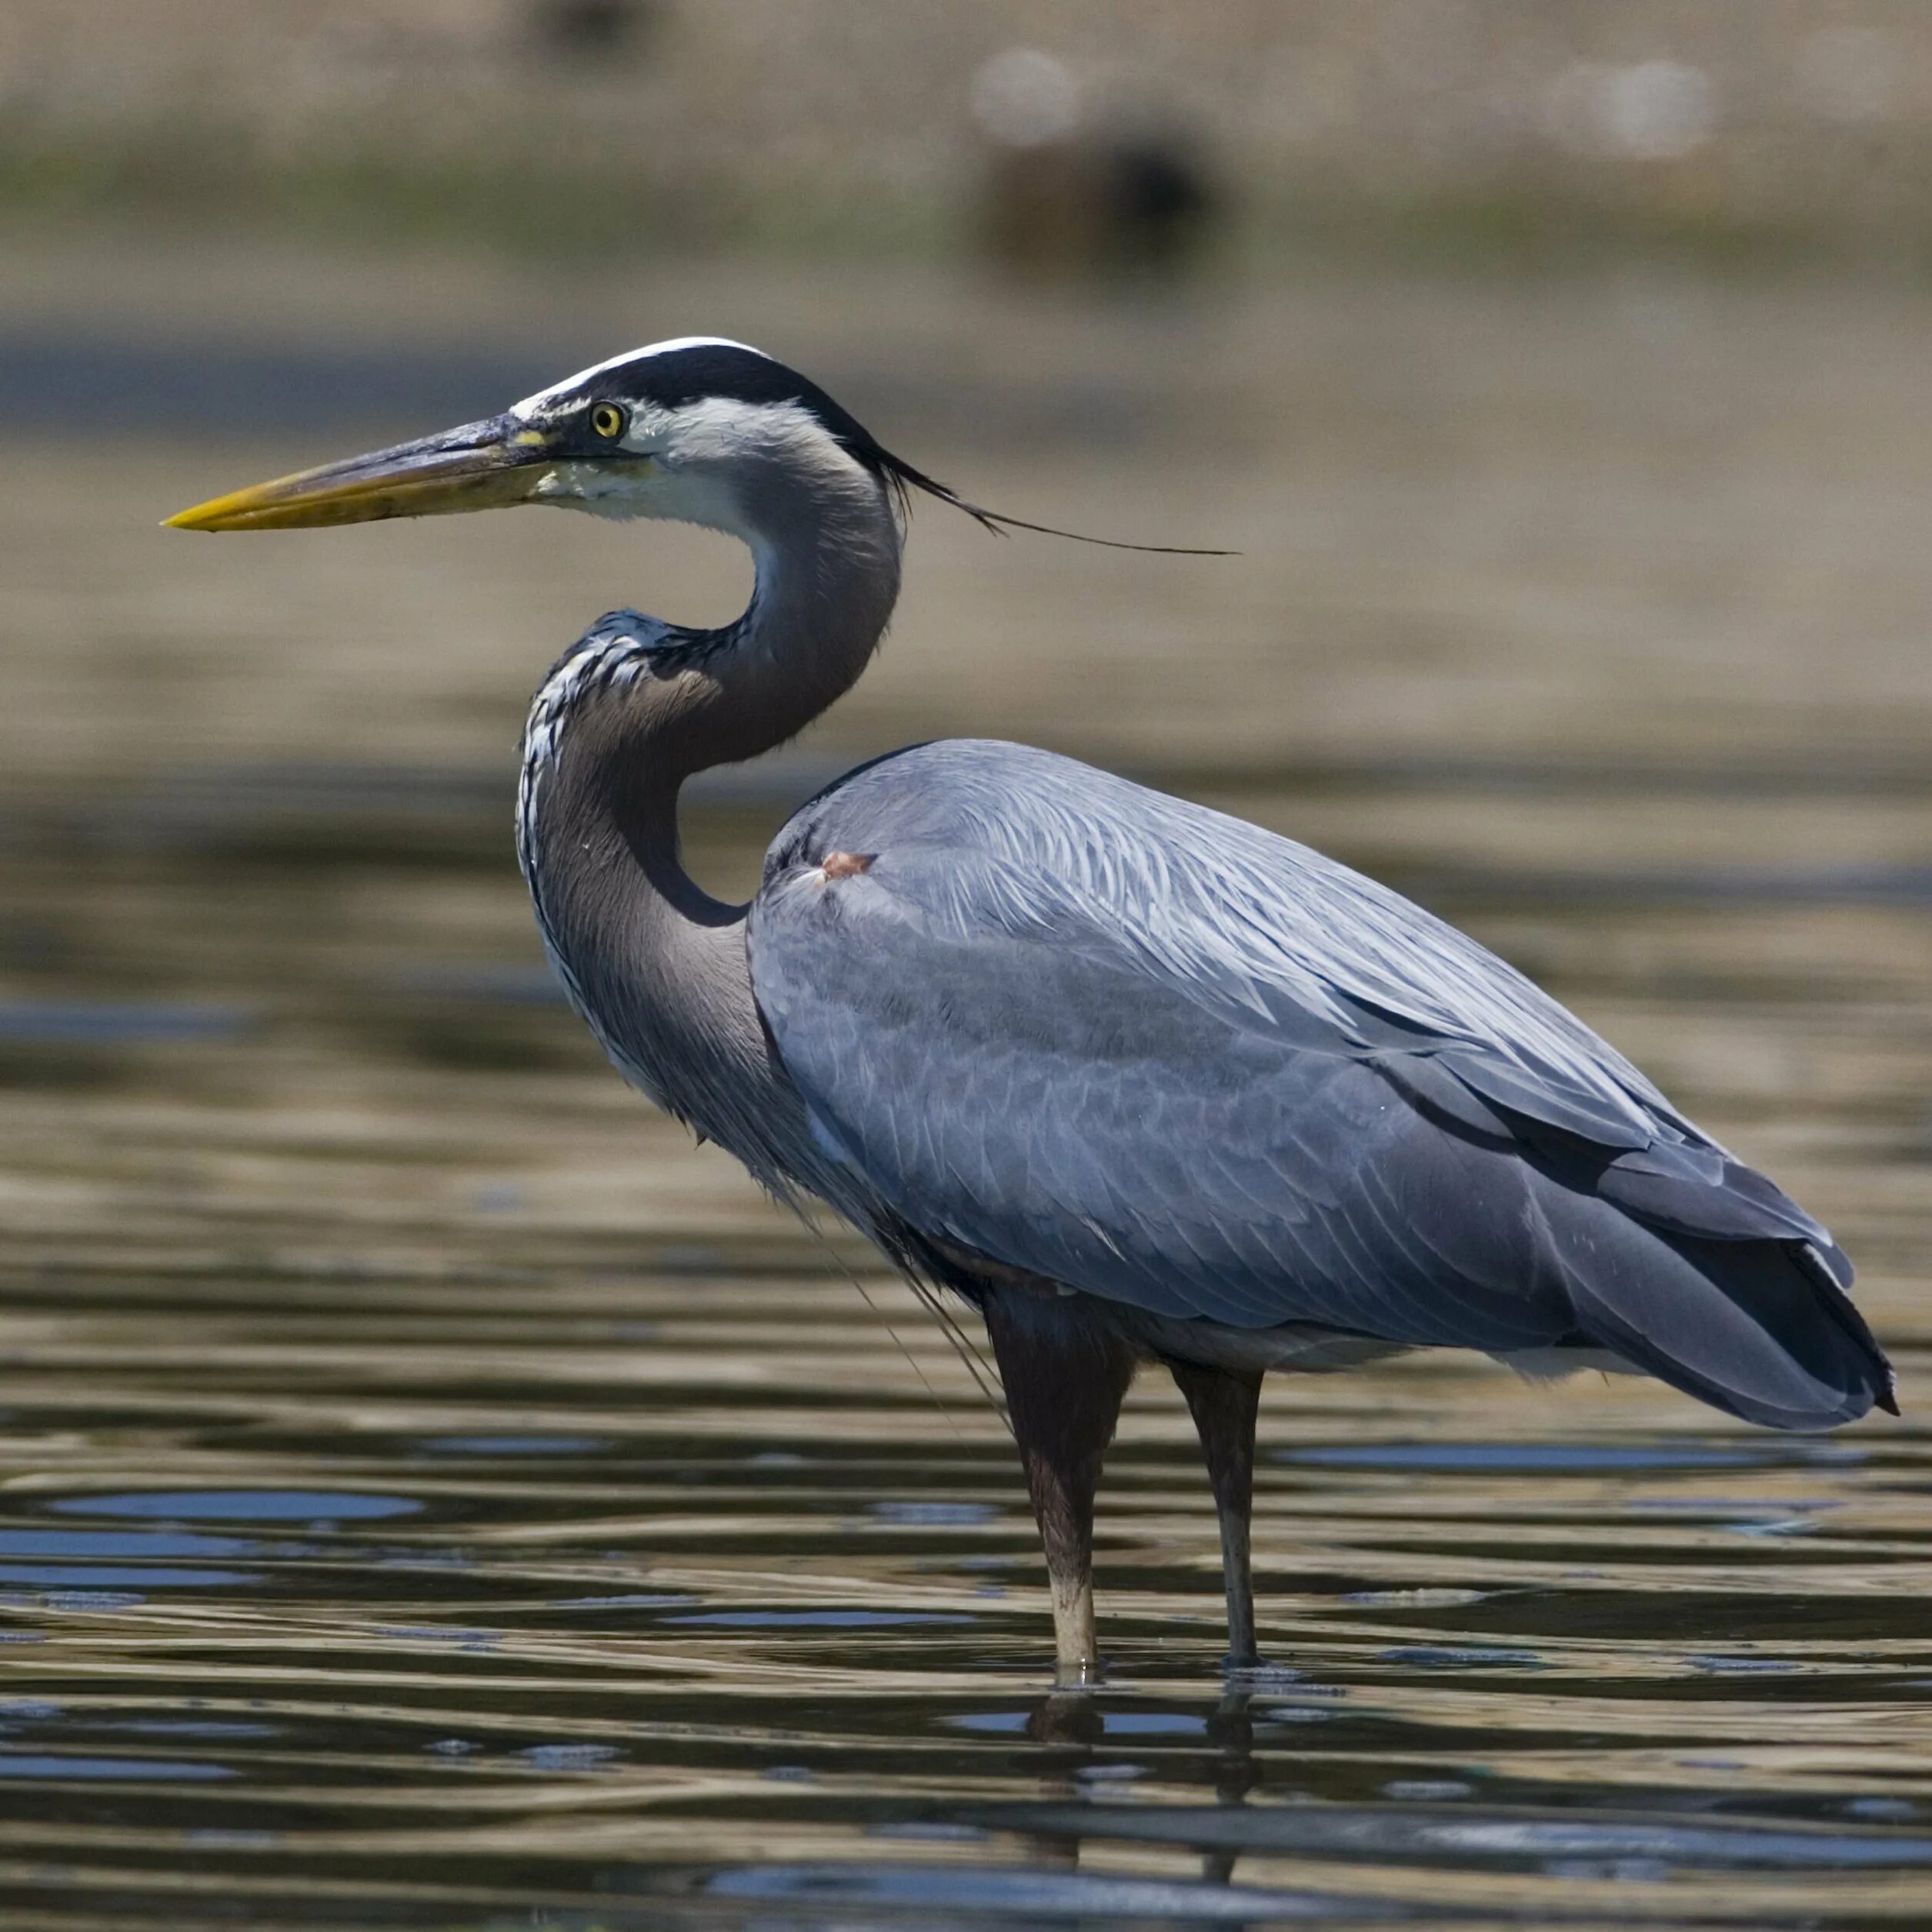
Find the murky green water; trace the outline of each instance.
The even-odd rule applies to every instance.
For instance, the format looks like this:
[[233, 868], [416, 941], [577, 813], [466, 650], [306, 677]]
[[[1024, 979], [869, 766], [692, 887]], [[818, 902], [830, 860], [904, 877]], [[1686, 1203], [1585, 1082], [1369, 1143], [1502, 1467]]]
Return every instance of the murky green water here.
[[[122, 552], [73, 536], [84, 501], [156, 512], [305, 452], [242, 450], [235, 474], [179, 452], [125, 466], [52, 454], [6, 513], [35, 532], [7, 608], [12, 782], [0, 877], [0, 1911], [8, 1928], [1243, 1924], [1317, 1920], [1860, 1926], [1932, 1919], [1932, 1450], [1921, 1418], [1932, 1233], [1932, 772], [1908, 752], [1932, 707], [1875, 606], [1835, 669], [1739, 679], [1747, 744], [1709, 727], [1716, 644], [1754, 579], [1732, 556], [1634, 613], [1583, 567], [1606, 554], [1601, 529], [1469, 519], [1456, 476], [1380, 446], [1381, 496], [1274, 485], [1336, 521], [1290, 543], [1306, 584], [1281, 627], [1341, 626], [1360, 659], [1264, 652], [1255, 577], [1187, 578], [1196, 608], [1150, 610], [1079, 553], [977, 550], [936, 527], [920, 539], [951, 599], [916, 601], [851, 749], [963, 726], [1122, 746], [1141, 768], [1378, 868], [1533, 970], [1834, 1224], [1901, 1372], [1907, 1415], [1815, 1440], [1758, 1435], [1637, 1381], [1536, 1388], [1453, 1355], [1271, 1387], [1256, 1507], [1264, 1678], [1224, 1689], [1213, 1519], [1179, 1399], [1151, 1377], [1133, 1398], [1103, 1495], [1099, 1576], [1109, 1680], [1090, 1700], [1053, 1696], [1041, 1566], [1008, 1442], [942, 1336], [846, 1240], [807, 1236], [620, 1086], [547, 989], [509, 855], [509, 740], [519, 699], [570, 624], [640, 587], [622, 538], [532, 518], [492, 532]], [[779, 809], [742, 787], [697, 816], [698, 869], [742, 882]], [[1577, 641], [1624, 626], [1686, 672], [1692, 711]], [[1199, 452], [1170, 459], [1166, 482], [1209, 522], [1262, 512]], [[1405, 670], [1441, 707], [1355, 722], [1338, 691], [1406, 689]], [[1380, 602], [1366, 588], [1393, 519], [1430, 543]], [[1076, 669], [1027, 683], [1028, 612], [1043, 609]], [[1146, 637], [1163, 626], [1196, 642], [1170, 713]], [[1478, 731], [1455, 708], [1464, 671], [1523, 702]], [[1593, 500], [1641, 521], [1653, 484], [1599, 475]], [[1066, 479], [1014, 462], [1004, 494], [1049, 507]], [[1494, 459], [1531, 498], [1536, 450]]]

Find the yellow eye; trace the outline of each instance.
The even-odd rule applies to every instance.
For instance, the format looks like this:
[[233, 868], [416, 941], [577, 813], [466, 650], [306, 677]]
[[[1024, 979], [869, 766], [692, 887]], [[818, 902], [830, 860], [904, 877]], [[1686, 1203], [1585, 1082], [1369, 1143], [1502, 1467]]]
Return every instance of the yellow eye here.
[[626, 413], [618, 405], [606, 402], [596, 405], [590, 412], [589, 420], [592, 432], [599, 438], [609, 441], [615, 441], [622, 435], [626, 425]]

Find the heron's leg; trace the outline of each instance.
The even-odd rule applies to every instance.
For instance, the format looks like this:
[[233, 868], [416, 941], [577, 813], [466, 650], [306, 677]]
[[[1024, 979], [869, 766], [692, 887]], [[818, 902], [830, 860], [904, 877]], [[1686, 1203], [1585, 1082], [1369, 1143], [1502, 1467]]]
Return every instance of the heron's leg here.
[[1250, 1552], [1250, 1527], [1254, 1453], [1261, 1377], [1174, 1362], [1170, 1369], [1190, 1410], [1200, 1441], [1218, 1513], [1226, 1600], [1230, 1667], [1238, 1668], [1256, 1663]]
[[1111, 1332], [1078, 1317], [1036, 1290], [988, 1292], [982, 1304], [1045, 1551], [1055, 1625], [1057, 1676], [1063, 1683], [1080, 1684], [1091, 1678], [1097, 1660], [1092, 1582], [1093, 1510], [1103, 1460], [1136, 1364], [1131, 1350]]

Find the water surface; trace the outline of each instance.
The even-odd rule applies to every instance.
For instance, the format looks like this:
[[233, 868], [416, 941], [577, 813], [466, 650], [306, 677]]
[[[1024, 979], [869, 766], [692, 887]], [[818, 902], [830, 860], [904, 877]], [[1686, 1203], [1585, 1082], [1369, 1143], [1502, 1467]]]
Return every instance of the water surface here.
[[[1459, 388], [1486, 342], [1452, 293], [1384, 369], [1397, 407], [1337, 351], [1319, 432], [1271, 469], [1192, 442], [1148, 445], [1172, 499], [1280, 536], [1294, 579], [1117, 577], [1088, 552], [1002, 549], [922, 524], [919, 594], [849, 732], [712, 789], [692, 820], [693, 864], [722, 890], [747, 880], [777, 816], [848, 756], [961, 725], [1088, 749], [1370, 865], [1532, 970], [1834, 1225], [1903, 1375], [1907, 1413], [1825, 1439], [1761, 1435], [1633, 1380], [1534, 1387], [1457, 1355], [1270, 1387], [1255, 1529], [1266, 1671], [1224, 1683], [1213, 1519], [1179, 1399], [1152, 1377], [1135, 1393], [1103, 1491], [1098, 1560], [1107, 1679], [1089, 1698], [1054, 1693], [1041, 1568], [1009, 1441], [947, 1342], [845, 1237], [790, 1224], [609, 1075], [544, 977], [508, 850], [511, 743], [522, 694], [576, 621], [642, 589], [611, 532], [533, 518], [492, 531], [95, 554], [82, 506], [128, 523], [322, 449], [105, 455], [52, 450], [7, 513], [42, 533], [0, 615], [12, 775], [0, 889], [0, 1917], [32, 1932], [226, 1924], [413, 1927], [1355, 1924], [1906, 1925], [1932, 1917], [1932, 1457], [1920, 1416], [1932, 1223], [1932, 776], [1921, 758], [1932, 696], [1900, 640], [1911, 563], [1811, 585], [1810, 609], [1847, 612], [1829, 671], [1790, 636], [1749, 642], [1790, 529], [1829, 525], [1851, 560], [1900, 502], [1795, 436], [1697, 470], [1663, 419], [1707, 402], [1691, 365], [1647, 403], [1653, 464], [1623, 464], [1639, 434], [1557, 375], [1598, 366], [1536, 302], [1513, 312], [1523, 369]], [[1023, 512], [1086, 492], [1129, 519], [1150, 508], [1143, 466], [1068, 471], [968, 444], [954, 458]], [[1805, 409], [1772, 322], [1749, 315], [1766, 401]], [[1700, 489], [1703, 546], [1636, 554]], [[1932, 462], [1904, 411], [1888, 476]], [[1851, 374], [1842, 420], [1877, 419]]]
[[[5, 1493], [0, 1494], [0, 1894], [11, 1923], [475, 1925], [766, 1922], [1267, 1923], [1307, 1916], [1513, 1914], [1844, 1924], [1922, 1918], [1932, 1887], [1932, 1645], [1926, 1443], [1912, 1420], [1814, 1440], [1753, 1434], [1634, 1381], [1539, 1390], [1454, 1356], [1275, 1386], [1265, 1422], [1256, 1536], [1267, 1673], [1223, 1685], [1213, 1520], [1178, 1401], [1150, 1379], [1110, 1462], [1099, 1538], [1108, 1682], [1091, 1700], [1054, 1695], [1034, 1535], [1001, 1426], [930, 1325], [849, 1243], [795, 1231], [604, 1075], [562, 1009], [506, 973], [523, 944], [514, 881], [402, 827], [389, 857], [315, 866], [152, 843], [133, 856], [32, 849], [9, 860], [9, 900], [68, 930], [106, 894], [139, 905], [115, 931], [124, 958], [194, 957], [203, 1010], [246, 1013], [235, 1026], [138, 1026], [101, 947], [78, 977], [102, 984], [98, 1029], [68, 966], [61, 1025], [7, 1033]], [[1859, 1106], [1779, 1106], [1775, 1125], [1812, 1193], [1840, 1194], [1912, 1387], [1911, 1267], [1925, 1230], [1908, 1079], [1874, 1086], [1889, 1016], [1927, 997], [1887, 929], [1921, 912], [1861, 907], [1860, 990], [1764, 988], [1736, 914], [1589, 895], [1540, 908], [1544, 950], [1695, 1065], [1800, 1055], [1819, 1096], [1856, 1086]], [[1285, 793], [1245, 802], [1281, 819], [1299, 806]]]

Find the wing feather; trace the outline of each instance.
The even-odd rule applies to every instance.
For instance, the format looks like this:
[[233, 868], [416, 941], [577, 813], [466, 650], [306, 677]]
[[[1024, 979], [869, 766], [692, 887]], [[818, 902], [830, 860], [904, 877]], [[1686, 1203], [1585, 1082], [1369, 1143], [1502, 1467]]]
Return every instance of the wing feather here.
[[[1640, 1073], [1530, 983], [1467, 937], [1368, 879], [1259, 829], [1024, 747], [957, 742], [921, 747], [867, 767], [802, 810], [776, 841], [749, 924], [753, 986], [780, 1055], [833, 1145], [891, 1213], [922, 1233], [1155, 1314], [1256, 1328], [1305, 1323], [1398, 1343], [1460, 1343], [1503, 1353], [1597, 1338], [1633, 1353], [1618, 1283], [1649, 1270], [1630, 1296], [1654, 1327], [1657, 1296], [1729, 1297], [1750, 1270], [1741, 1253], [1717, 1281], [1697, 1243], [1811, 1244], [1834, 1269], [1842, 1259], [1804, 1210], [1691, 1126]], [[1766, 1371], [1767, 1413], [1799, 1413], [1804, 1376], [1779, 1357]], [[867, 868], [828, 878], [817, 862], [833, 849], [876, 854]], [[1697, 1329], [1731, 1346], [1749, 1312]], [[1864, 1371], [1837, 1362], [1832, 1401]]]

